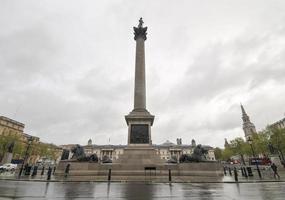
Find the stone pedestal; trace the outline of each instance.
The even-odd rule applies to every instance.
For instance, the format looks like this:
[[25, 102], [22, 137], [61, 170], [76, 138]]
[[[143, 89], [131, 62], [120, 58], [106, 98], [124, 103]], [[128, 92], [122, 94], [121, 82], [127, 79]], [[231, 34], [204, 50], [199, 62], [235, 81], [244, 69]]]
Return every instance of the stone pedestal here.
[[126, 121], [128, 126], [128, 145], [131, 146], [149, 146], [152, 144], [151, 135], [151, 127], [153, 123], [154, 118], [155, 117], [146, 111], [141, 112], [137, 111], [132, 111], [129, 115], [125, 116]]
[[156, 166], [161, 165], [165, 163], [165, 161], [160, 158], [155, 149], [150, 146], [150, 147], [131, 146], [124, 149], [124, 153], [115, 161], [114, 160], [114, 164], [120, 164], [129, 168], [133, 170], [144, 170], [145, 167]]
[[[71, 161], [65, 160], [60, 162], [56, 171], [57, 178], [60, 179], [64, 176], [64, 170], [69, 163], [70, 165], [70, 171], [68, 176], [68, 180], [93, 181], [108, 181], [108, 173], [111, 168], [111, 181], [144, 181], [169, 182], [169, 170], [171, 170], [172, 177], [172, 181], [177, 182], [198, 182], [217, 181], [221, 181], [223, 176], [222, 165], [214, 162], [208, 163], [204, 162], [198, 163], [181, 163], [175, 164], [161, 163], [156, 157], [151, 150], [144, 150], [144, 153], [140, 152], [142, 150], [133, 149], [128, 152], [128, 149], [122, 158], [120, 158], [120, 162], [101, 164], [103, 163], [94, 163]], [[156, 160], [157, 163], [155, 164], [150, 160]], [[153, 170], [146, 170], [146, 168], [153, 168]], [[126, 162], [128, 163], [121, 163]]]

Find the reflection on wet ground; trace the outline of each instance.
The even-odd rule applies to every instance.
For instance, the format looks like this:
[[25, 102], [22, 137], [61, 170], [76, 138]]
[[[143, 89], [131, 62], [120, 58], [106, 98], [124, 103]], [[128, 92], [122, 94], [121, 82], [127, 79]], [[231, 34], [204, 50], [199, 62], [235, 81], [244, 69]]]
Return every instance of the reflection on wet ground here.
[[212, 200], [219, 199], [262, 199], [266, 200], [271, 199], [284, 199], [285, 193], [285, 183], [281, 182], [263, 183], [231, 183], [200, 183], [202, 184], [178, 183], [167, 184], [159, 183], [113, 183], [71, 182], [52, 182], [12, 181], [0, 181], [0, 200], [17, 199], [25, 200], [36, 199], [42, 200], [53, 199], [110, 199], [123, 200], [121, 199], [132, 200], [172, 199], [176, 200], [181, 199], [214, 199]]

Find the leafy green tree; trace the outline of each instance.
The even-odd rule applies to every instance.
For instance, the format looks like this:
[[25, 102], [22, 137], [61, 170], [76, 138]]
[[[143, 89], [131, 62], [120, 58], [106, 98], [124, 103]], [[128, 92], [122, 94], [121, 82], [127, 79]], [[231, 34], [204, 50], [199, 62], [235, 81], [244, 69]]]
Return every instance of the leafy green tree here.
[[221, 149], [218, 147], [217, 146], [214, 150], [214, 152], [216, 160], [221, 160], [222, 158], [222, 149]]
[[257, 155], [262, 154], [264, 156], [268, 156], [269, 152], [269, 147], [268, 149], [269, 141], [270, 136], [268, 131], [262, 131], [257, 134], [254, 134], [252, 137], [252, 143], [254, 150]]
[[[285, 129], [283, 128], [273, 128], [268, 126], [265, 130], [262, 131], [257, 134], [253, 134], [251, 137], [252, 141], [252, 146], [255, 152], [256, 156], [260, 155], [261, 154], [264, 156], [269, 156], [267, 155], [271, 153], [270, 152], [269, 146], [272, 145], [275, 150], [279, 155], [281, 161], [285, 162], [284, 151], [285, 153]], [[252, 156], [252, 151], [250, 146], [249, 143], [242, 138], [238, 137], [230, 141], [228, 146], [224, 148], [226, 149], [221, 150], [221, 154], [220, 153], [217, 149], [217, 153], [215, 150], [216, 155], [221, 155], [221, 160], [228, 160], [233, 156], [238, 155], [241, 157], [241, 161], [245, 164], [245, 162], [244, 158], [247, 154], [247, 156]]]
[[277, 151], [282, 160], [284, 161], [285, 142], [285, 129], [283, 128], [268, 128], [268, 130], [270, 134], [270, 142]]
[[248, 144], [243, 138], [239, 137], [238, 138], [234, 138], [236, 139], [230, 141], [229, 147], [231, 150], [234, 156], [235, 155], [239, 155], [243, 164], [245, 165], [245, 161], [244, 156], [249, 154], [250, 150], [250, 148]]
[[14, 143], [13, 152], [13, 156], [15, 157], [19, 157], [23, 154], [24, 146], [22, 140], [21, 142], [21, 137], [20, 135], [11, 133], [7, 135], [1, 135], [0, 140], [0, 157], [3, 157], [4, 155], [8, 150], [8, 146], [12, 143]]
[[222, 160], [227, 161], [229, 161], [232, 155], [233, 157], [234, 153], [231, 148], [227, 147], [222, 151], [221, 159], [222, 157]]

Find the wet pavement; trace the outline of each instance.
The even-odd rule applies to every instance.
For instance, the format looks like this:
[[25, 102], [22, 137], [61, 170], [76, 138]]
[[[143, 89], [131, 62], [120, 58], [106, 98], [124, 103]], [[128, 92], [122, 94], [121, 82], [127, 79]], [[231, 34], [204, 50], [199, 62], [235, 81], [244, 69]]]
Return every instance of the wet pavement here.
[[284, 199], [285, 195], [285, 183], [283, 182], [246, 183], [182, 183], [174, 183], [170, 184], [164, 183], [113, 183], [104, 182], [100, 183], [96, 182], [46, 182], [24, 181], [14, 181], [0, 180], [0, 199], [3, 200], [17, 199], [24, 200], [29, 200], [33, 199], [42, 200], [67, 199], [77, 200], [78, 199], [111, 199], [120, 200], [124, 199], [129, 200], [148, 200], [157, 199], [161, 200], [166, 199], [178, 200], [183, 199], [208, 199], [212, 200], [221, 199], [251, 199], [249, 200], [262, 199], [266, 200], [275, 199]]

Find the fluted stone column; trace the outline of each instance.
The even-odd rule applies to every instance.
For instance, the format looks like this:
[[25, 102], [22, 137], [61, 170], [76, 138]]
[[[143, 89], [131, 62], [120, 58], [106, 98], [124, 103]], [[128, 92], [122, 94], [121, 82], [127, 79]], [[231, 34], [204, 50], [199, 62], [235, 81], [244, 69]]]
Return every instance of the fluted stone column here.
[[147, 32], [147, 27], [143, 27], [142, 17], [139, 21], [138, 27], [134, 27], [134, 33], [135, 37], [134, 38], [136, 42], [136, 47], [135, 70], [135, 76], [134, 99], [134, 109], [127, 115], [125, 117], [128, 127], [129, 125], [128, 132], [128, 144], [137, 146], [146, 145], [151, 145], [151, 127], [153, 123], [154, 116], [149, 113], [146, 108], [146, 89], [145, 78], [146, 80], [145, 73], [145, 48], [144, 44], [146, 39]]

